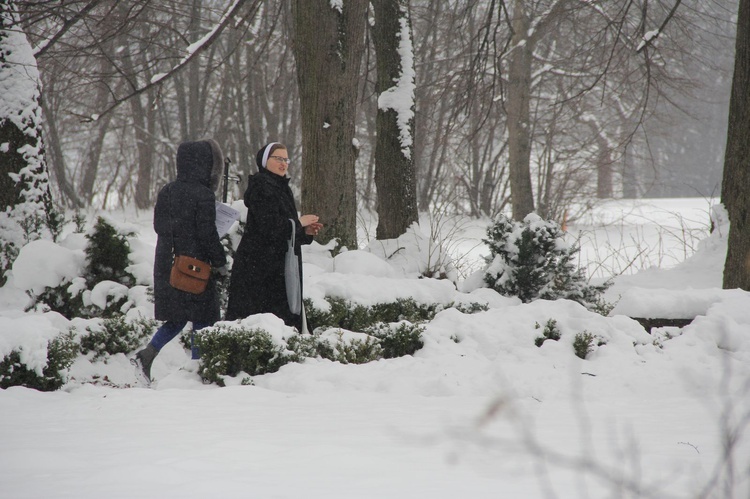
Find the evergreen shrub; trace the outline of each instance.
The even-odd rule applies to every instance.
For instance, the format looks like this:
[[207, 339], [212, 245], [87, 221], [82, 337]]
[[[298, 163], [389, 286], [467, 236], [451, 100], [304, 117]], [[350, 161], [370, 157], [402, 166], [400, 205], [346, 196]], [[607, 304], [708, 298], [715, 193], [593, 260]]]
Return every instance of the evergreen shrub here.
[[324, 336], [330, 329], [324, 331], [320, 329], [311, 335], [295, 335], [287, 340], [288, 347], [294, 354], [294, 361], [299, 362], [307, 358], [322, 358], [344, 364], [361, 364], [381, 359], [383, 358], [383, 351], [378, 338], [368, 335], [364, 338], [345, 339], [343, 330], [339, 329], [337, 334]]
[[35, 296], [27, 292], [32, 299], [31, 303], [25, 310], [50, 310], [59, 313], [70, 320], [75, 317], [86, 318], [112, 318], [121, 316], [123, 308], [129, 298], [124, 295], [119, 297], [110, 295], [104, 308], [91, 304], [85, 306], [83, 298], [85, 290], [82, 277], [77, 279], [83, 284], [79, 285], [76, 281], [72, 283], [66, 279], [56, 287], [45, 287], [43, 292]]
[[62, 234], [64, 228], [67, 222], [65, 218], [64, 213], [55, 208], [54, 205], [51, 205], [46, 215], [45, 224], [54, 242], [57, 242]]
[[12, 242], [4, 240], [0, 234], [0, 288], [7, 282], [7, 274], [19, 253], [18, 247]]
[[499, 216], [487, 230], [487, 239], [482, 240], [489, 246], [491, 255], [488, 259], [488, 266], [485, 272], [484, 279], [489, 286], [499, 293], [506, 296], [517, 296], [525, 303], [538, 299], [567, 299], [575, 301], [589, 308], [596, 307], [603, 292], [610, 284], [595, 286], [586, 283], [583, 269], [576, 268], [573, 262], [579, 250], [578, 246], [568, 244], [565, 239], [565, 234], [556, 222], [542, 220], [538, 215], [531, 213], [522, 222], [514, 221], [503, 215]]
[[71, 220], [75, 226], [74, 233], [81, 234], [85, 233], [86, 218], [84, 214], [77, 210], [72, 214]]
[[211, 382], [225, 387], [223, 377], [228, 376], [236, 376], [242, 372], [252, 376], [275, 372], [284, 365], [290, 362], [299, 360], [294, 353], [275, 343], [269, 333], [260, 329], [249, 329], [242, 327], [232, 327], [222, 324], [207, 328], [195, 332], [195, 340], [200, 348], [201, 360], [198, 373], [205, 382]]
[[86, 235], [88, 242], [86, 249], [87, 264], [84, 275], [88, 287], [92, 288], [98, 283], [106, 280], [117, 282], [131, 288], [135, 283], [135, 278], [126, 269], [130, 264], [130, 248], [127, 238], [134, 237], [134, 233], [121, 234], [110, 224], [99, 216], [91, 234]]
[[21, 356], [19, 350], [13, 350], [0, 361], [0, 388], [4, 389], [14, 386], [22, 386], [43, 391], [53, 391], [58, 389], [67, 381], [65, 372], [76, 358], [78, 351], [78, 346], [72, 330], [57, 336], [48, 342], [47, 349], [47, 364], [43, 369], [41, 375], [21, 362]]
[[380, 323], [369, 328], [367, 333], [378, 339], [383, 353], [383, 357], [387, 359], [410, 355], [414, 355], [415, 352], [424, 346], [422, 335], [425, 329], [425, 327], [405, 321], [398, 324], [392, 324]]
[[576, 356], [582, 359], [586, 359], [589, 354], [594, 350], [594, 345], [599, 346], [606, 344], [606, 342], [601, 338], [587, 331], [580, 332], [582, 333], [577, 333], [574, 339], [573, 346]]
[[104, 281], [112, 281], [128, 287], [135, 285], [135, 278], [126, 269], [130, 264], [130, 248], [126, 237], [133, 237], [132, 233], [124, 234], [118, 233], [114, 227], [99, 217], [91, 233], [86, 235], [88, 242], [85, 250], [87, 263], [81, 283], [65, 280], [56, 286], [45, 288], [43, 292], [35, 296], [31, 295], [32, 301], [27, 309], [47, 308], [60, 314], [69, 319], [76, 317], [90, 318], [95, 317], [115, 317], [122, 314], [121, 310], [129, 298], [124, 296], [108, 301], [104, 310], [94, 305], [85, 306], [83, 300], [83, 292]]
[[410, 298], [405, 299], [400, 298], [393, 302], [381, 303], [373, 305], [371, 314], [375, 322], [386, 322], [388, 323], [401, 321], [418, 322], [423, 322], [432, 320], [437, 313], [445, 307], [434, 304], [420, 304]]
[[294, 335], [287, 340], [288, 348], [293, 352], [298, 360], [306, 358], [322, 358], [330, 360], [336, 360], [336, 356], [334, 348], [329, 341], [322, 338], [320, 332], [307, 335]]
[[482, 312], [489, 310], [489, 306], [487, 304], [472, 302], [468, 304], [461, 303], [453, 305], [452, 304], [452, 308], [455, 308], [462, 313], [467, 314], [472, 314]]
[[370, 307], [339, 298], [325, 297], [330, 306], [327, 311], [316, 308], [309, 299], [305, 299], [305, 310], [309, 330], [314, 331], [319, 328], [339, 328], [359, 332], [365, 332], [370, 328], [380, 323], [391, 323], [403, 321], [414, 323], [419, 323], [431, 321], [437, 313], [444, 309], [454, 307], [464, 313], [474, 313], [488, 310], [487, 305], [476, 303], [455, 305], [451, 303], [447, 305], [437, 304], [421, 304], [410, 298], [400, 298], [392, 302], [378, 303]]
[[334, 345], [334, 360], [344, 364], [362, 364], [378, 360], [383, 358], [383, 351], [379, 341], [375, 338], [371, 336], [367, 336], [366, 338], [362, 339], [357, 338], [346, 341], [342, 339]]
[[[537, 337], [535, 340], [535, 345], [540, 348], [544, 342], [548, 339], [552, 340], [557, 341], [561, 338], [561, 334], [557, 325], [557, 321], [553, 319], [549, 319], [545, 325], [541, 336]], [[539, 329], [540, 325], [537, 323], [535, 328]]]
[[24, 311], [34, 310], [39, 308], [46, 309], [59, 313], [69, 319], [76, 317], [90, 317], [84, 311], [84, 307], [81, 288], [72, 293], [70, 291], [72, 283], [65, 278], [62, 283], [53, 287], [45, 287], [43, 292], [35, 296], [30, 291], [26, 293], [33, 299]]
[[[321, 358], [346, 364], [356, 364], [413, 354], [425, 345], [421, 336], [425, 329], [418, 324], [432, 319], [444, 305], [420, 305], [412, 299], [402, 299], [369, 307], [338, 298], [325, 297], [330, 306], [327, 311], [314, 307], [309, 299], [305, 300], [306, 317], [312, 334], [298, 334], [290, 337], [284, 342], [274, 342], [269, 332], [258, 329], [249, 329], [229, 323], [221, 324], [195, 332], [195, 340], [201, 352], [199, 373], [203, 380], [224, 386], [223, 378], [227, 376], [233, 377], [243, 372], [251, 376], [274, 372], [289, 362], [300, 362], [307, 358]], [[474, 303], [460, 306], [467, 313], [486, 310], [486, 305]], [[344, 338], [344, 330], [366, 334], [355, 338]], [[189, 335], [184, 335], [180, 340], [185, 348], [189, 348], [190, 342]], [[338, 334], [330, 334], [331, 329], [340, 330]]]
[[87, 333], [80, 338], [80, 350], [83, 355], [94, 352], [93, 360], [120, 353], [127, 354], [138, 348], [146, 339], [150, 338], [156, 327], [156, 321], [152, 319], [139, 318], [131, 322], [127, 321], [123, 315], [104, 319], [99, 327], [86, 327]]

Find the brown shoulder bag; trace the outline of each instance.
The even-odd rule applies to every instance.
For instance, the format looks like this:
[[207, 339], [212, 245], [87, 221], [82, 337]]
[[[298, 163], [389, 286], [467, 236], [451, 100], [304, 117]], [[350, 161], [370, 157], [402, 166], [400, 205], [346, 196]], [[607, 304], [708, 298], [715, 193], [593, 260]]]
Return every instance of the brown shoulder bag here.
[[170, 275], [170, 285], [179, 290], [193, 294], [200, 294], [204, 292], [207, 286], [211, 270], [210, 264], [189, 256], [183, 255], [175, 255]]

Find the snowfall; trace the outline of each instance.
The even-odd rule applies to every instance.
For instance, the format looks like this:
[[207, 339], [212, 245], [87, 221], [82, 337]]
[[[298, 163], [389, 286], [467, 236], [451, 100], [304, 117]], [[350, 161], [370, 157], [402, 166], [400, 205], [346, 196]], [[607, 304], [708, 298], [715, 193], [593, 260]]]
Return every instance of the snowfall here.
[[[482, 287], [482, 268], [489, 249], [482, 241], [488, 221], [426, 215], [402, 241], [373, 242], [374, 221], [360, 216], [360, 247], [331, 256], [330, 247], [315, 243], [304, 250], [305, 296], [322, 307], [328, 295], [367, 305], [409, 297], [421, 303], [482, 303], [489, 309], [469, 315], [448, 307], [425, 324], [424, 347], [414, 355], [356, 365], [317, 359], [286, 365], [275, 373], [252, 377], [252, 386], [229, 378], [226, 387], [201, 382], [197, 363], [176, 339], [166, 346], [154, 363], [152, 388], [138, 385], [128, 357], [120, 353], [101, 361], [82, 356], [70, 367], [63, 389], [46, 393], [22, 387], [0, 390], [0, 497], [7, 498], [456, 498], [595, 498], [618, 497], [701, 498], [750, 498], [750, 292], [721, 289], [728, 228], [715, 200], [695, 199], [608, 201], [566, 227], [570, 238], [580, 237], [580, 263], [595, 284], [614, 278], [604, 297], [615, 308], [605, 317], [567, 300], [523, 302]], [[24, 247], [0, 293], [0, 358], [20, 346], [28, 366], [44, 367], [46, 340], [72, 327], [85, 330], [85, 319], [68, 320], [54, 312], [24, 312], [31, 292], [81, 274], [86, 238], [69, 227], [59, 242], [37, 241]], [[100, 214], [123, 231], [134, 231], [130, 270], [143, 285], [126, 291], [133, 305], [128, 314], [153, 315], [146, 288], [151, 279], [155, 240], [150, 213], [125, 210]], [[277, 318], [263, 314], [245, 319], [245, 324], [264, 328], [277, 338], [293, 334]], [[688, 326], [645, 329], [633, 317], [694, 319]], [[584, 331], [595, 335], [598, 344], [585, 360], [574, 355], [573, 338]], [[554, 319], [563, 337], [536, 347], [535, 340], [548, 320]], [[426, 266], [441, 266], [454, 280], [416, 278]], [[86, 295], [93, 304], [117, 290], [112, 286]]]

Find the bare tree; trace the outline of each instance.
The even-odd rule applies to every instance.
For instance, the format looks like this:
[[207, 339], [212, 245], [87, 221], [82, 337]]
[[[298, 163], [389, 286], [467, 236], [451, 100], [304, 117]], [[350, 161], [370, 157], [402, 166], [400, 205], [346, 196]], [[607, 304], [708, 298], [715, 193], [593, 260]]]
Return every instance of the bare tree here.
[[[355, 208], [396, 208], [392, 201], [375, 202], [375, 169], [377, 144], [387, 136], [378, 131], [375, 64], [350, 64], [335, 52], [352, 53], [345, 28], [344, 2], [337, 20], [324, 19], [340, 2], [315, 2], [304, 9], [317, 9], [305, 25], [316, 32], [306, 39], [304, 50], [335, 54], [323, 63], [335, 68], [334, 77], [311, 79], [298, 73], [300, 61], [293, 59], [290, 42], [296, 42], [295, 3], [284, 0], [179, 0], [117, 2], [113, 0], [20, 0], [23, 23], [38, 54], [44, 87], [50, 170], [68, 204], [126, 205], [141, 195], [141, 206], [173, 175], [174, 146], [181, 140], [209, 134], [219, 138], [242, 178], [255, 171], [254, 152], [267, 140], [284, 140], [295, 159], [303, 155], [302, 168], [291, 168], [293, 191], [301, 195], [306, 211], [313, 192], [330, 233], [346, 231], [350, 247], [354, 242]], [[472, 216], [493, 216], [510, 205], [511, 179], [528, 177], [533, 210], [556, 219], [572, 205], [585, 206], [588, 198], [653, 193], [665, 165], [686, 143], [657, 135], [687, 117], [691, 101], [674, 98], [694, 81], [695, 67], [710, 67], [701, 60], [685, 64], [692, 54], [713, 60], [722, 48], [703, 49], [724, 30], [717, 24], [711, 29], [711, 6], [682, 4], [676, 11], [674, 0], [624, 0], [610, 1], [544, 0], [522, 3], [530, 23], [527, 31], [513, 29], [515, 2], [500, 0], [410, 0], [415, 78], [412, 158], [419, 210], [441, 207]], [[528, 87], [512, 87], [526, 78], [511, 78], [511, 66], [520, 68], [524, 50], [529, 57]], [[524, 140], [528, 141], [528, 175], [511, 176], [511, 165], [525, 164]], [[528, 94], [528, 128], [509, 115], [518, 116]], [[307, 147], [312, 133], [326, 150]], [[312, 101], [317, 106], [315, 124], [309, 120]], [[693, 130], [679, 130], [682, 137], [696, 136]], [[372, 5], [381, 6], [396, 0], [382, 0]]]
[[480, 33], [487, 12], [496, 2], [478, 2], [471, 0], [460, 0], [452, 2], [426, 2], [412, 0], [414, 29], [415, 57], [417, 70], [415, 143], [414, 152], [419, 198], [419, 209], [423, 211], [434, 210], [439, 206], [474, 216], [492, 216], [502, 210], [508, 201], [506, 118], [504, 113], [492, 112], [499, 93], [491, 60], [475, 57], [488, 40]]

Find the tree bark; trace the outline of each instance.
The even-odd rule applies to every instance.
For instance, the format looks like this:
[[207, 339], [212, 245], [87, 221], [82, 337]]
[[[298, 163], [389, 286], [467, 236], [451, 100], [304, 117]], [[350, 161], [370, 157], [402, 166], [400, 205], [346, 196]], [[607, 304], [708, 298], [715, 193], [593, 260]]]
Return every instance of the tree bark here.
[[740, 0], [737, 22], [735, 65], [730, 101], [727, 141], [725, 156], [721, 198], [729, 217], [730, 225], [727, 254], [724, 269], [723, 285], [724, 289], [737, 288], [750, 291], [750, 96], [750, 0]]
[[[188, 126], [188, 135], [183, 140], [197, 141], [201, 138], [201, 131], [203, 123], [201, 110], [205, 106], [205, 102], [201, 102], [200, 86], [203, 77], [208, 77], [208, 75], [202, 75], [200, 64], [200, 60], [197, 59], [192, 61], [188, 64], [187, 71], [188, 100], [187, 104]], [[192, 0], [191, 7], [191, 17], [188, 26], [188, 36], [191, 43], [198, 41], [202, 35], [201, 30], [200, 22], [202, 6], [202, 0]]]
[[597, 138], [598, 149], [596, 159], [597, 183], [597, 199], [608, 199], [613, 197], [613, 162], [611, 156], [611, 150], [606, 139], [599, 134]]
[[512, 213], [514, 220], [523, 220], [525, 216], [534, 211], [534, 204], [530, 168], [531, 141], [530, 110], [532, 42], [528, 35], [530, 27], [530, 20], [524, 9], [524, 0], [514, 0], [513, 5], [512, 24], [513, 32], [508, 72], [507, 103], [509, 167]]
[[[376, 120], [375, 181], [377, 192], [378, 225], [376, 231], [377, 239], [394, 239], [405, 233], [409, 226], [418, 219], [414, 162], [414, 115], [415, 111], [414, 72], [411, 23], [408, 8], [408, 0], [373, 0], [375, 25], [372, 31], [377, 63], [377, 79], [375, 88], [379, 103]], [[389, 93], [400, 95], [402, 108], [389, 107]], [[411, 103], [410, 107], [405, 109], [406, 100]]]
[[327, 0], [292, 0], [293, 32], [292, 36], [301, 108], [302, 152], [302, 212], [318, 214], [325, 227], [318, 238], [322, 243], [336, 238], [341, 246], [357, 248], [356, 225], [356, 195], [355, 168], [356, 150], [354, 143], [358, 77], [364, 46], [367, 0], [350, 0], [343, 2], [340, 11]]

